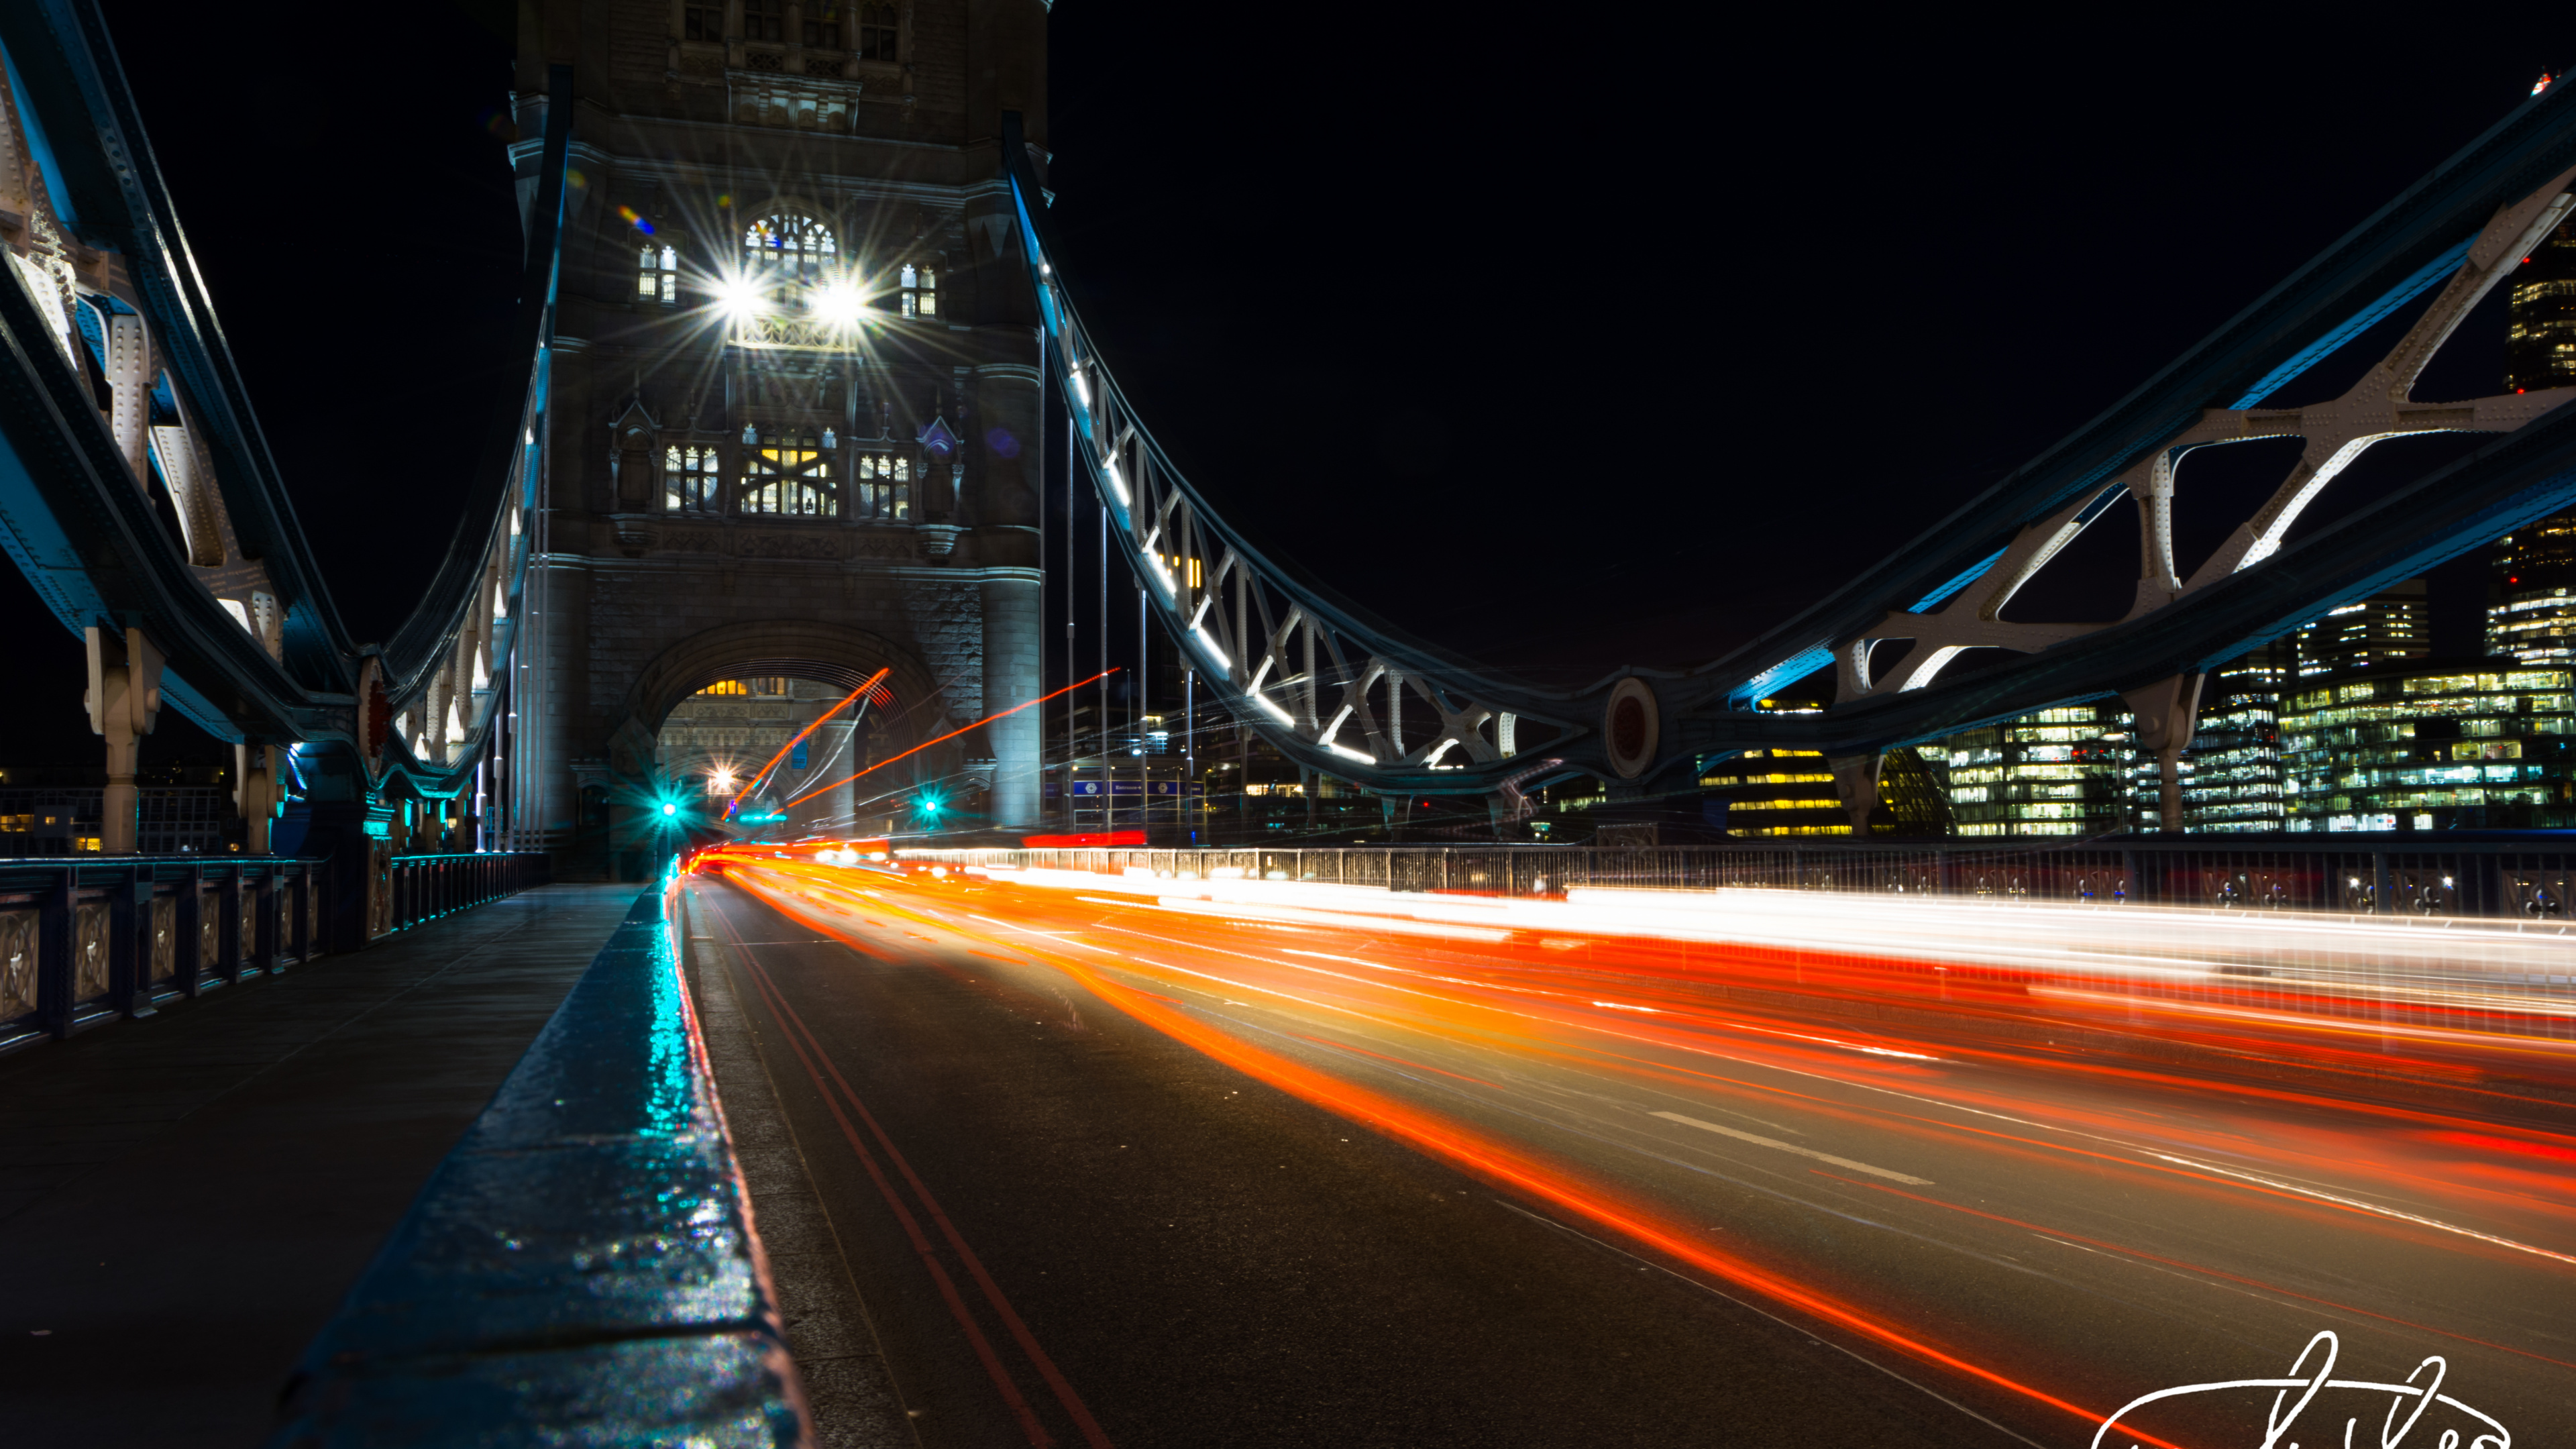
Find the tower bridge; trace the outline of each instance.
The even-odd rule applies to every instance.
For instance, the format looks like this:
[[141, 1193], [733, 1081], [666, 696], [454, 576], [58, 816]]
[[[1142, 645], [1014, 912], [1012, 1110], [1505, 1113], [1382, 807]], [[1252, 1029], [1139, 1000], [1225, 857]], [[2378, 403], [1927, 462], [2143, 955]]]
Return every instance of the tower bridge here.
[[[1384, 796], [1485, 796], [1504, 817], [1547, 782], [1584, 777], [1643, 792], [1746, 747], [1820, 749], [1855, 812], [1868, 809], [1883, 749], [2057, 704], [2120, 695], [2170, 775], [2206, 669], [2329, 609], [2576, 500], [2576, 421], [2566, 389], [2419, 400], [2414, 381], [2461, 321], [2569, 211], [2576, 108], [2562, 87], [2537, 94], [2124, 399], [1813, 606], [1724, 657], [1690, 670], [1611, 669], [1585, 690], [1534, 690], [1361, 615], [1229, 523], [1175, 466], [1106, 362], [1048, 218], [1042, 9], [855, 11], [773, 39], [691, 6], [654, 45], [569, 9], [522, 44], [511, 151], [526, 227], [521, 405], [476, 457], [461, 527], [413, 616], [383, 645], [349, 638], [299, 532], [97, 14], [76, 0], [45, 0], [0, 23], [14, 60], [0, 160], [14, 286], [0, 289], [6, 343], [7, 547], [65, 627], [87, 640], [111, 780], [107, 849], [132, 847], [132, 742], [165, 703], [239, 748], [251, 846], [373, 859], [346, 888], [378, 883], [406, 800], [490, 846], [547, 852], [566, 874], [641, 876], [668, 793], [656, 737], [682, 703], [730, 679], [786, 676], [845, 689], [877, 676], [895, 701], [873, 724], [891, 755], [1039, 696], [1045, 583], [1133, 589], [1200, 689], [1299, 768]], [[2005, 611], [2092, 524], [2134, 506], [2143, 540], [2132, 606], [2118, 619], [2032, 623]], [[2174, 517], [2197, 506], [2180, 462], [2197, 449], [2294, 436], [2304, 451], [2275, 493], [2204, 560], [2176, 556]], [[974, 793], [976, 815], [1005, 830], [1039, 825], [1045, 764], [1039, 712], [1016, 712], [936, 746], [928, 768]], [[2344, 507], [2331, 485], [2374, 443], [2435, 431], [2482, 435], [2480, 447], [2366, 508]], [[2282, 388], [2429, 292], [2405, 333], [2340, 398], [2270, 407]], [[1103, 556], [1049, 555], [1042, 498], [1049, 457], [1065, 457], [1067, 517], [1100, 513]], [[1837, 682], [1829, 708], [1783, 717], [1753, 701], [1823, 669]]]
[[[1612, 667], [1585, 689], [1537, 689], [1375, 619], [1279, 559], [1178, 468], [1115, 373], [1050, 205], [1044, 0], [524, 0], [510, 115], [525, 248], [503, 404], [456, 474], [460, 521], [406, 621], [382, 642], [354, 636], [301, 529], [94, 0], [0, 4], [0, 544], [87, 656], [86, 707], [108, 774], [99, 854], [0, 867], [0, 1053], [213, 995], [154, 1026], [0, 1063], [0, 1147], [63, 1170], [5, 1204], [29, 1253], [14, 1300], [79, 1314], [86, 1358], [10, 1380], [12, 1425], [90, 1422], [134, 1385], [135, 1324], [182, 1321], [192, 1384], [268, 1374], [242, 1411], [289, 1443], [425, 1437], [709, 1443], [1108, 1441], [1156, 1412], [1204, 1439], [1210, 1394], [1309, 1438], [1521, 1434], [1524, 1401], [1621, 1438], [1791, 1415], [1669, 1395], [1736, 1361], [1783, 1403], [1853, 1415], [1816, 1442], [1895, 1442], [1914, 1431], [1829, 1377], [1844, 1329], [2008, 1418], [2075, 1404], [1954, 1356], [1904, 1314], [2000, 1342], [2138, 1299], [2050, 1272], [1971, 1296], [1950, 1248], [1875, 1253], [1866, 1310], [1784, 1276], [1859, 1220], [1778, 1153], [1924, 1190], [2004, 1182], [1997, 1213], [2073, 1214], [2121, 1151], [2122, 1195], [2173, 1194], [2104, 1224], [2156, 1272], [2204, 1261], [2236, 1304], [2282, 1232], [2373, 1263], [2404, 1256], [2387, 1294], [2353, 1280], [2353, 1317], [2539, 1363], [2448, 1244], [2575, 1262], [2478, 1190], [2567, 1141], [2492, 1115], [2503, 1086], [2561, 1077], [2571, 1015], [2562, 938], [2576, 859], [2520, 840], [2202, 860], [2198, 837], [2096, 843], [1993, 866], [1961, 854], [1439, 850], [1101, 854], [977, 848], [1046, 829], [1050, 800], [1189, 807], [1200, 694], [1301, 771], [1380, 798], [1481, 797], [1507, 823], [1554, 781], [1645, 796], [1740, 750], [1813, 750], [1863, 829], [1885, 750], [2045, 708], [2118, 697], [2163, 765], [2167, 825], [2205, 671], [2332, 609], [2576, 502], [2576, 387], [2419, 399], [2426, 364], [2576, 203], [2576, 95], [2545, 88], [2104, 412], [1822, 599], [1695, 669]], [[684, 879], [671, 847], [732, 829], [701, 775], [785, 782], [759, 809], [799, 833], [873, 834], [886, 794], [852, 775], [902, 765], [988, 828], [867, 875], [848, 851], [717, 850]], [[137, 749], [169, 710], [233, 746], [238, 856], [141, 851]], [[1041, 737], [1054, 639], [1092, 620], [1183, 670], [1178, 721], [1088, 704], [1094, 763]], [[2012, 605], [2124, 506], [2143, 542], [2119, 618], [2033, 622]], [[2206, 558], [2182, 552], [2196, 450], [2295, 437], [2298, 461]], [[2408, 1072], [2407, 1121], [2453, 1090], [2475, 1194], [2438, 1200], [2455, 1154], [2393, 1168], [2379, 1090]], [[1934, 1091], [2001, 1063], [1972, 1116], [2020, 1095], [2074, 1144], [2061, 1182], [2035, 1140], [1936, 1123]], [[2478, 445], [2362, 507], [2336, 485], [2379, 442], [2438, 432]], [[1594, 1230], [1783, 1309], [1743, 1339]], [[1782, 1190], [1723, 1201], [1740, 1259], [1678, 1224], [1747, 1182], [1675, 1153], [1739, 1153]], [[176, 1204], [199, 1246], [104, 1294], [109, 1259], [165, 1237]], [[2287, 391], [2329, 357], [2401, 333], [2335, 397]], [[2277, 1178], [2168, 1154], [2250, 1163], [2283, 1100], [2301, 1116]], [[1962, 1243], [1952, 1204], [1906, 1192], [1909, 1244]], [[2118, 1093], [2151, 1097], [2156, 1153], [2113, 1140]], [[1799, 1141], [1660, 1110], [1613, 1119], [1643, 1079], [1662, 1097]], [[1215, 970], [1126, 956], [1081, 938], [1112, 930]], [[1253, 955], [1246, 919], [1334, 948]], [[1823, 676], [1831, 703], [1792, 715], [1756, 703]], [[2012, 1264], [2034, 1222], [1977, 1210]], [[267, 1350], [311, 1344], [281, 1397]], [[2156, 1362], [2201, 1366], [2201, 1341], [2177, 1334]], [[1458, 1388], [1483, 1363], [1540, 1382]], [[214, 1260], [262, 1292], [203, 1292]], [[1794, 886], [1707, 907], [1719, 883]], [[2276, 911], [2148, 914], [2135, 900]], [[2314, 1097], [2246, 1090], [2271, 1066]], [[358, 970], [300, 968], [369, 945]]]

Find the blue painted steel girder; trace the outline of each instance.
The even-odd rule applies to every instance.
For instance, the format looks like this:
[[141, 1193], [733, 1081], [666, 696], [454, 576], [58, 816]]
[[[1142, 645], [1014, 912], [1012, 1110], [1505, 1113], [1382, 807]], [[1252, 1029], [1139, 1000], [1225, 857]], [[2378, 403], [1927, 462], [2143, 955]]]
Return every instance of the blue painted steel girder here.
[[[153, 356], [187, 395], [189, 434], [211, 457], [214, 484], [244, 557], [257, 560], [278, 596], [284, 624], [283, 659], [272, 658], [214, 599], [170, 542], [79, 374], [65, 363], [47, 321], [13, 276], [0, 282], [0, 542], [65, 626], [141, 627], [170, 660], [162, 688], [171, 703], [219, 738], [308, 741], [358, 749], [359, 681], [370, 657], [382, 661], [388, 693], [400, 704], [419, 693], [478, 606], [482, 571], [508, 521], [506, 493], [527, 491], [523, 421], [542, 409], [571, 107], [551, 105], [540, 198], [533, 211], [521, 315], [532, 371], [527, 405], [483, 447], [460, 526], [428, 594], [385, 650], [364, 649], [347, 637], [266, 447], [118, 66], [103, 18], [88, 0], [30, 0], [0, 8], [0, 48], [58, 220], [85, 245], [117, 255], [148, 329]], [[451, 763], [412, 759], [406, 746], [388, 746], [382, 786], [399, 777], [424, 796], [461, 790], [490, 724], [476, 724]], [[569, 98], [569, 71], [557, 68], [554, 94]]]
[[1952, 512], [1929, 531], [1805, 611], [1706, 667], [1654, 677], [1673, 709], [1733, 709], [1829, 662], [1833, 641], [1862, 635], [1892, 610], [1926, 610], [1980, 576], [2019, 529], [2043, 519], [2147, 457], [2209, 409], [2251, 407], [2366, 329], [2455, 273], [2476, 235], [2500, 209], [2528, 196], [2576, 163], [2576, 87], [2553, 87], [2526, 102], [2102, 414]]

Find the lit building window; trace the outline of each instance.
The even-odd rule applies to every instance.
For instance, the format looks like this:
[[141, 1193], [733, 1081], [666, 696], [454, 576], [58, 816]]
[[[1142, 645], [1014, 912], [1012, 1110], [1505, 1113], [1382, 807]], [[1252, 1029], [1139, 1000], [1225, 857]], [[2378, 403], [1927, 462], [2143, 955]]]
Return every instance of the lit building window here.
[[897, 8], [893, 4], [871, 3], [857, 6], [859, 59], [893, 64], [898, 61], [899, 21]]
[[724, 4], [689, 3], [684, 7], [683, 38], [692, 41], [716, 42], [723, 40]]
[[677, 302], [677, 270], [676, 251], [673, 247], [645, 245], [639, 252], [638, 296], [640, 300], [672, 304]]
[[800, 304], [807, 293], [832, 281], [839, 262], [835, 238], [824, 224], [806, 217], [778, 213], [751, 225], [744, 234], [744, 281], [760, 297], [783, 307]]
[[739, 504], [741, 513], [824, 517], [837, 516], [837, 499], [830, 475], [829, 459], [809, 432], [789, 430], [763, 437], [759, 446], [747, 450]]
[[911, 469], [909, 457], [878, 454], [862, 454], [857, 458], [854, 508], [859, 519], [886, 522], [909, 522]]
[[842, 32], [839, 0], [805, 0], [802, 9], [802, 41], [806, 46], [835, 50], [840, 49]]
[[665, 463], [666, 507], [669, 511], [712, 512], [718, 509], [719, 454], [714, 447], [673, 447], [667, 447]]
[[936, 315], [937, 307], [935, 270], [906, 263], [899, 271], [899, 284], [901, 291], [901, 315], [905, 317], [928, 317]]

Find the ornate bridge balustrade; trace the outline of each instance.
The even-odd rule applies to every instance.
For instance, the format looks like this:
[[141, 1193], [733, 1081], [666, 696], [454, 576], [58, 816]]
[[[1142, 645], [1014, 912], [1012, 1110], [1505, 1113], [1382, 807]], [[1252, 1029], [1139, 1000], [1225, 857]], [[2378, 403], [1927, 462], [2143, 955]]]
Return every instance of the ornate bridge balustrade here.
[[196, 996], [311, 959], [323, 952], [328, 867], [320, 862], [271, 857], [165, 858], [0, 864], [0, 1053], [150, 1011], [157, 1003]]

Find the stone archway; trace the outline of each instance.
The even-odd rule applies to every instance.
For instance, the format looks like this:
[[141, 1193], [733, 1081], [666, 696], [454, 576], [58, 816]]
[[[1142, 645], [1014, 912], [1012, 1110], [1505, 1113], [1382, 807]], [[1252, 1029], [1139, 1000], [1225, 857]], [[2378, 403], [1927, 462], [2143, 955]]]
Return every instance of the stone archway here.
[[[688, 809], [684, 775], [691, 767], [668, 755], [666, 729], [709, 709], [762, 741], [753, 755], [720, 763], [754, 768], [771, 747], [789, 745], [795, 719], [812, 720], [830, 707], [816, 702], [840, 697], [882, 673], [886, 694], [869, 727], [872, 738], [892, 740], [891, 749], [929, 740], [963, 723], [975, 702], [953, 687], [943, 690], [916, 654], [868, 630], [811, 620], [752, 620], [710, 628], [669, 644], [636, 672], [621, 703], [619, 722], [610, 737], [610, 773], [627, 784], [618, 796], [653, 802], [672, 798]], [[802, 780], [783, 766], [770, 783], [786, 792], [763, 795], [762, 808], [786, 808], [788, 833], [871, 833], [881, 826], [857, 819], [861, 796], [846, 785], [798, 798], [793, 792], [824, 780], [821, 774]], [[778, 677], [801, 702], [782, 699], [705, 701], [699, 692], [722, 681]], [[817, 736], [832, 775], [857, 762], [857, 726], [843, 725], [838, 748], [830, 727]], [[932, 750], [901, 777], [907, 779], [929, 766], [958, 777], [962, 744]], [[781, 715], [768, 723], [731, 717]]]
[[911, 717], [911, 728], [927, 737], [952, 714], [939, 684], [916, 656], [871, 631], [812, 620], [756, 620], [719, 625], [675, 642], [650, 659], [630, 684], [619, 712], [619, 735], [632, 727], [648, 740], [678, 703], [718, 680], [747, 675], [786, 675], [854, 688], [881, 668], [889, 671], [885, 682]]

